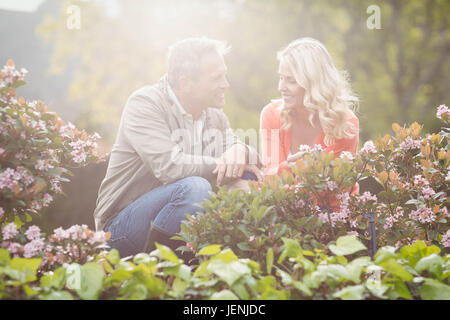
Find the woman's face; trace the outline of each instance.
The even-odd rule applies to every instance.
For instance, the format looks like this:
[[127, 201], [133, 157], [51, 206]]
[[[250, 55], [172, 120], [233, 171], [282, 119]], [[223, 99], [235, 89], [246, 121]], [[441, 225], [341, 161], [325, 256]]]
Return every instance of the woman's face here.
[[293, 108], [295, 109], [303, 107], [303, 98], [306, 90], [297, 83], [293, 74], [290, 67], [283, 57], [280, 62], [278, 73], [279, 73], [279, 78], [278, 89], [280, 92], [284, 103], [287, 108]]

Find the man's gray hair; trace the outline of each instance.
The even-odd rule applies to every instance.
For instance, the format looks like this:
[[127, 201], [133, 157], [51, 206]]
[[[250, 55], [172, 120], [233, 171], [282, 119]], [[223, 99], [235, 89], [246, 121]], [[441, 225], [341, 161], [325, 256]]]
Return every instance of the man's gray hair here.
[[210, 39], [205, 37], [199, 38], [188, 38], [177, 42], [170, 46], [168, 51], [167, 64], [168, 72], [167, 70], [169, 84], [172, 88], [176, 88], [180, 76], [185, 76], [191, 79], [196, 79], [201, 71], [200, 60], [206, 54], [212, 52], [216, 52], [222, 56], [228, 53], [230, 49], [226, 42], [217, 40]]

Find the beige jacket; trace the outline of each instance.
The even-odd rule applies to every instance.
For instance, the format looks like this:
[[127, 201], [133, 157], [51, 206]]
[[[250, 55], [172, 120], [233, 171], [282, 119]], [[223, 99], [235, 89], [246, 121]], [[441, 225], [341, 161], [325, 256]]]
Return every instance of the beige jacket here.
[[[189, 137], [190, 132], [183, 131], [186, 127], [185, 120], [168, 93], [168, 83], [166, 74], [156, 85], [144, 87], [134, 92], [128, 99], [122, 114], [117, 137], [111, 153], [106, 175], [100, 186], [94, 216], [96, 229], [101, 230], [124, 208], [142, 195], [163, 184], [168, 184], [189, 176], [200, 176], [212, 182], [216, 180], [212, 172], [216, 166], [215, 159], [233, 144], [242, 143], [231, 131], [227, 117], [222, 110], [210, 108], [205, 110], [205, 121], [202, 132], [202, 141], [200, 151], [198, 145], [194, 148], [193, 143]], [[260, 159], [256, 151], [248, 146], [249, 156]]]

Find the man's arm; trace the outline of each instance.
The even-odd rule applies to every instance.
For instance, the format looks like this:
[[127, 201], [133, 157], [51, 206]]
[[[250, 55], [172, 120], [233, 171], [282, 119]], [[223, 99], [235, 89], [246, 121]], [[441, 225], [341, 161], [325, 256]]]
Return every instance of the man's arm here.
[[217, 162], [216, 158], [200, 155], [186, 154], [174, 140], [178, 138], [171, 133], [164, 118], [163, 109], [155, 105], [151, 99], [143, 95], [134, 95], [128, 100], [126, 108], [124, 112], [123, 125], [124, 135], [145, 164], [162, 183], [167, 184], [188, 176], [200, 176], [205, 178], [210, 181], [214, 179], [213, 171]]

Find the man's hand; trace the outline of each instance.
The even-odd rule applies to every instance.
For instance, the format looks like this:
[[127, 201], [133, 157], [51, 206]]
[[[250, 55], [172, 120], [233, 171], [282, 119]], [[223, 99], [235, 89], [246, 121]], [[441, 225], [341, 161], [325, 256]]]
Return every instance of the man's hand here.
[[245, 145], [241, 144], [235, 144], [222, 154], [222, 155], [217, 161], [217, 165], [213, 172], [214, 174], [217, 173], [217, 184], [220, 185], [224, 177], [231, 179], [234, 178], [240, 178], [243, 174], [246, 167], [246, 163], [248, 158], [248, 151]]

